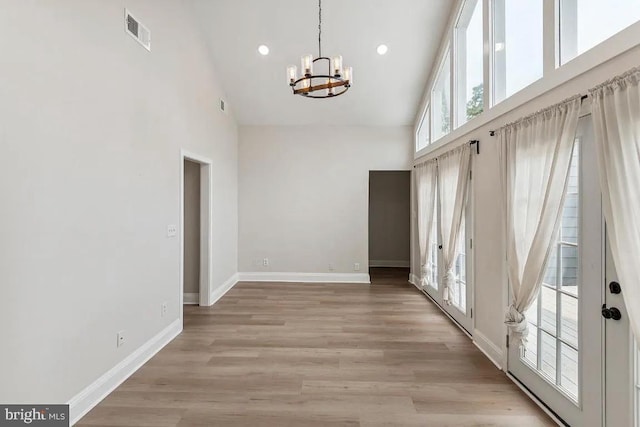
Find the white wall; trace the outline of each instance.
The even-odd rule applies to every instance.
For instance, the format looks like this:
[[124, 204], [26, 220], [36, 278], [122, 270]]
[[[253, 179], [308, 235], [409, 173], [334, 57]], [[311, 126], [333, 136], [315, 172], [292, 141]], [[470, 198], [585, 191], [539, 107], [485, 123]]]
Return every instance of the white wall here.
[[[329, 263], [335, 273], [354, 273], [354, 263], [361, 263], [361, 273], [367, 273], [368, 257], [368, 184], [370, 170], [409, 170], [412, 160], [412, 130], [408, 127], [240, 127], [239, 189], [239, 271], [244, 272], [270, 272], [330, 273]], [[269, 258], [269, 267], [263, 267], [262, 258]]]
[[[505, 339], [504, 314], [505, 295], [507, 287], [507, 282], [504, 264], [503, 225], [501, 207], [499, 168], [497, 148], [497, 138], [489, 136], [489, 131], [540, 109], [551, 105], [578, 93], [586, 94], [588, 89], [606, 80], [637, 66], [640, 55], [640, 47], [637, 47], [569, 81], [554, 88], [548, 92], [469, 132], [462, 135], [456, 140], [424, 156], [416, 162], [435, 156], [457, 145], [475, 139], [481, 140], [481, 155], [473, 154], [473, 175], [472, 188], [475, 206], [474, 228], [475, 284], [475, 330], [487, 338], [497, 349], [503, 349]], [[419, 263], [417, 257], [417, 244], [414, 244], [412, 269], [412, 274], [419, 274]], [[415, 240], [415, 206], [414, 209], [414, 236]], [[587, 173], [598, 173], [594, 170]]]
[[[193, 25], [193, 19], [184, 2], [169, 0], [140, 1], [56, 0], [0, 0], [0, 11], [0, 192], [0, 324], [2, 340], [0, 355], [0, 402], [66, 402], [179, 317], [179, 237], [166, 238], [167, 224], [179, 225], [181, 148], [213, 159], [213, 289], [237, 272], [237, 126], [232, 115], [218, 111], [218, 98], [223, 95], [207, 51]], [[123, 31], [125, 6], [152, 31], [152, 53], [147, 51]], [[127, 344], [116, 349], [116, 332], [126, 330]], [[168, 313], [161, 319], [160, 306], [168, 301]]]

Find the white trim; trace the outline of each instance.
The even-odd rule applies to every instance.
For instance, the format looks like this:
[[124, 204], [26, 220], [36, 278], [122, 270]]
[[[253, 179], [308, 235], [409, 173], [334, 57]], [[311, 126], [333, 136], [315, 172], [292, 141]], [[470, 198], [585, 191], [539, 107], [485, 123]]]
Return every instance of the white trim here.
[[501, 361], [503, 360], [503, 351], [490, 340], [482, 333], [478, 329], [474, 329], [473, 334], [473, 343], [499, 370], [503, 370]]
[[420, 282], [420, 278], [416, 275], [412, 273], [410, 274], [409, 275], [408, 282], [414, 285], [417, 289], [422, 290], [422, 289], [419, 284]]
[[239, 275], [240, 274], [236, 273], [229, 278], [229, 279], [211, 293], [208, 303], [209, 306], [214, 304], [220, 299], [231, 289], [239, 282]]
[[410, 268], [410, 261], [406, 260], [369, 260], [369, 267], [396, 268]]
[[285, 272], [244, 272], [238, 273], [240, 281], [263, 282], [285, 282], [308, 283], [359, 283], [370, 284], [370, 274], [362, 273], [308, 273]]
[[533, 394], [525, 387], [512, 375], [508, 372], [506, 372], [506, 376], [517, 386], [538, 406], [559, 426], [563, 427], [567, 425], [560, 419], [545, 405]]
[[180, 153], [180, 213], [180, 261], [179, 294], [180, 301], [179, 306], [180, 319], [183, 320], [184, 288], [184, 167], [185, 159], [201, 165], [200, 201], [201, 209], [200, 216], [201, 220], [200, 227], [200, 270], [199, 305], [204, 306], [209, 305], [212, 299], [211, 288], [213, 267], [212, 262], [213, 245], [212, 230], [212, 222], [213, 200], [212, 191], [213, 187], [212, 176], [212, 160], [181, 148]]
[[134, 373], [145, 363], [176, 337], [182, 330], [182, 323], [181, 319], [176, 319], [168, 326], [163, 330], [141, 346], [127, 357], [100, 377], [79, 393], [70, 399], [68, 403], [70, 407], [70, 425], [74, 425], [86, 414], [122, 383]]
[[199, 303], [199, 293], [184, 293], [183, 296], [183, 304], [188, 305], [198, 305]]

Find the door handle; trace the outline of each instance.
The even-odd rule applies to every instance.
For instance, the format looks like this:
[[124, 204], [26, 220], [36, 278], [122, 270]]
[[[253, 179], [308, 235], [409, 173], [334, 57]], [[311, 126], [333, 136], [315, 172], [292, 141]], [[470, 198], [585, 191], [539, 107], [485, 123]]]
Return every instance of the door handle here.
[[607, 308], [605, 303], [604, 305], [603, 303], [601, 312], [603, 317], [606, 319], [621, 320], [622, 316], [622, 315], [619, 309], [615, 307]]

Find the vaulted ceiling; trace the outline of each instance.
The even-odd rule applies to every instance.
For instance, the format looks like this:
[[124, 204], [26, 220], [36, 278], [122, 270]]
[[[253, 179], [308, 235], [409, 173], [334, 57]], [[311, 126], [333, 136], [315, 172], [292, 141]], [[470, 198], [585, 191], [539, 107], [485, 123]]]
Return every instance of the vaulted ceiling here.
[[[322, 1], [323, 17], [323, 56], [343, 55], [344, 63], [354, 67], [354, 83], [349, 92], [337, 98], [315, 100], [292, 95], [286, 80], [286, 67], [291, 64], [300, 67], [300, 56], [307, 53], [318, 54], [318, 4], [316, 0], [192, 0], [195, 10], [232, 109], [241, 125], [369, 125], [393, 126], [413, 124], [417, 111], [453, 2], [449, 0], [328, 0]], [[388, 54], [379, 56], [375, 49], [383, 43], [389, 46]], [[270, 54], [262, 57], [256, 49], [262, 44], [269, 46]]]

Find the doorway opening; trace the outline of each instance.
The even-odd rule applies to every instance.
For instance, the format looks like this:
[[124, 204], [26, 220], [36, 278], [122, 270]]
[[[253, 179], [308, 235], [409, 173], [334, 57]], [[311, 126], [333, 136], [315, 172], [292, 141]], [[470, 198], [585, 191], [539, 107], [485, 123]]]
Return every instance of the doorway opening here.
[[369, 171], [369, 211], [368, 252], [369, 272], [372, 284], [378, 284], [391, 281], [401, 276], [405, 280], [409, 273], [410, 261], [410, 237], [411, 171]]
[[182, 150], [180, 159], [181, 179], [180, 191], [181, 211], [181, 221], [180, 292], [180, 315], [183, 319], [183, 305], [195, 305], [206, 306], [211, 305], [211, 292], [212, 256], [211, 203], [212, 199], [211, 194], [211, 160]]

